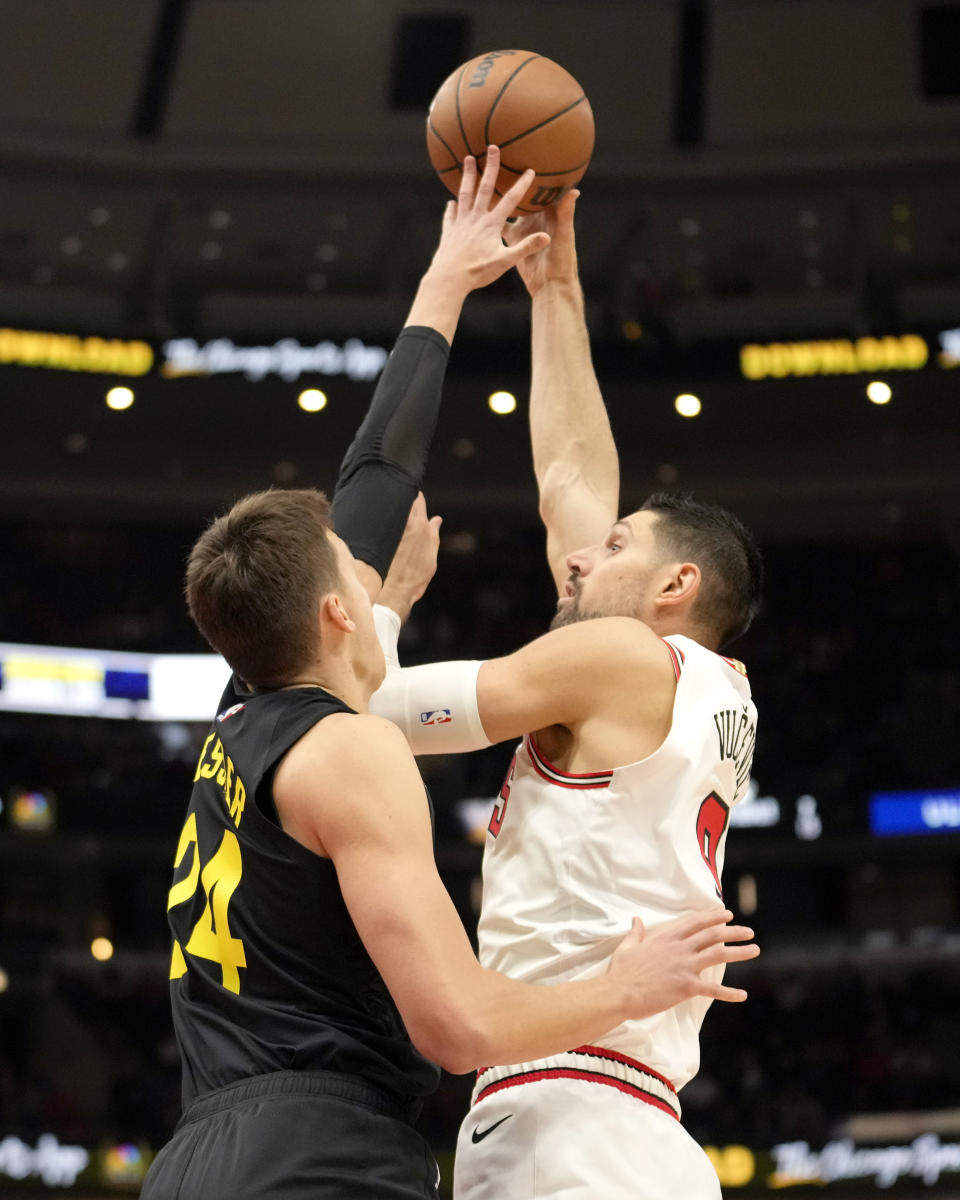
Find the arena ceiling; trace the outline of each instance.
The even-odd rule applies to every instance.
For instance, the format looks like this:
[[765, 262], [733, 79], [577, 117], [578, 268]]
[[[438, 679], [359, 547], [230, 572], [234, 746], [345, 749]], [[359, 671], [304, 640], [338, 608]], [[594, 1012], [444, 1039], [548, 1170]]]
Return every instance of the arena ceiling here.
[[[789, 506], [800, 532], [842, 492], [855, 529], [904, 518], [957, 520], [956, 374], [931, 370], [901, 382], [888, 413], [853, 404], [849, 378], [747, 385], [717, 349], [745, 343], [926, 333], [960, 327], [960, 22], [957, 5], [907, 0], [486, 0], [445, 7], [417, 0], [0, 0], [0, 326], [147, 341], [157, 348], [171, 337], [389, 342], [434, 245], [445, 192], [430, 171], [423, 136], [426, 100], [450, 66], [487, 48], [526, 46], [558, 59], [582, 81], [596, 112], [598, 139], [578, 215], [580, 257], [597, 354], [622, 447], [642, 460], [637, 487], [676, 477], [763, 508]], [[2, 373], [6, 432], [0, 452], [0, 494], [14, 509], [47, 500], [93, 504], [107, 479], [134, 509], [208, 505], [213, 496], [285, 473], [328, 481], [365, 392], [344, 382], [342, 417], [327, 413], [322, 439], [277, 387], [225, 384], [161, 393], [165, 380], [144, 380], [146, 398], [124, 428], [108, 424], [87, 379], [11, 367]], [[454, 357], [451, 404], [464, 414], [489, 383], [524, 388], [527, 308], [521, 289], [511, 279], [469, 302]], [[479, 411], [464, 433], [451, 418], [449, 484], [452, 496], [473, 470], [476, 503], [508, 508], [530, 497], [525, 439]], [[676, 384], [708, 379], [714, 414], [693, 434], [668, 408]]]

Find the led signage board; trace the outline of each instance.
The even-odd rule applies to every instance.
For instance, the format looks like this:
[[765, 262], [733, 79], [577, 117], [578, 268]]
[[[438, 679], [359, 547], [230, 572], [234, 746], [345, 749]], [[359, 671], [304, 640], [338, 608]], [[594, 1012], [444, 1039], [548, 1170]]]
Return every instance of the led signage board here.
[[911, 790], [876, 793], [870, 797], [868, 806], [870, 831], [877, 836], [896, 836], [960, 832], [960, 787], [935, 790]]

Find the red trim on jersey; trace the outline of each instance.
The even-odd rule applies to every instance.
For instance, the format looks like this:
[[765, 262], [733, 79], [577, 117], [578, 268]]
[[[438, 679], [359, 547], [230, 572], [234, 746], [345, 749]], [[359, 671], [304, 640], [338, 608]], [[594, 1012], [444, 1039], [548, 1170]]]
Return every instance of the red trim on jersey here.
[[590, 1045], [586, 1045], [577, 1048], [569, 1053], [584, 1054], [620, 1063], [652, 1076], [660, 1081], [676, 1096], [676, 1089], [668, 1079], [647, 1066], [619, 1052], [603, 1047], [598, 1047]]
[[592, 789], [608, 787], [613, 776], [613, 771], [598, 771], [586, 773], [573, 773], [562, 771], [554, 766], [543, 754], [536, 743], [535, 736], [531, 734], [527, 739], [530, 756], [534, 768], [541, 777], [558, 786], [579, 789]]
[[720, 656], [725, 663], [740, 674], [747, 678], [748, 673], [745, 665], [740, 660], [721, 655]]
[[662, 638], [664, 644], [670, 653], [677, 679], [679, 680], [681, 673], [682, 667], [685, 661], [684, 657], [681, 651], [667, 640]]
[[563, 1078], [580, 1080], [612, 1087], [653, 1106], [679, 1120], [677, 1112], [666, 1102], [637, 1086], [604, 1074], [576, 1068], [545, 1068], [512, 1076], [496, 1082], [481, 1090], [476, 1098], [477, 1102], [504, 1089], [542, 1080]]

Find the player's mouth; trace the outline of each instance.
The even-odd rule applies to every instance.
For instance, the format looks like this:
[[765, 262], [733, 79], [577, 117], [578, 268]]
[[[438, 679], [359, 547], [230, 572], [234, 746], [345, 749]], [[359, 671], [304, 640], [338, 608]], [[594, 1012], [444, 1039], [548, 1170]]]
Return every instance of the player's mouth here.
[[571, 576], [564, 586], [564, 592], [558, 599], [558, 607], [577, 601], [580, 589], [579, 582], [575, 577]]

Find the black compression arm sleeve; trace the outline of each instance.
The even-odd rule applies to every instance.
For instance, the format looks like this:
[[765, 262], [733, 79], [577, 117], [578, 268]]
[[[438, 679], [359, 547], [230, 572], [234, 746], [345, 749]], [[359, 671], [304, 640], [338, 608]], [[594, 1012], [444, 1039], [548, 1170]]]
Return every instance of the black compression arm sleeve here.
[[356, 558], [369, 564], [384, 578], [402, 535], [411, 504], [421, 486], [427, 458], [436, 425], [450, 347], [441, 335], [429, 327], [408, 326], [400, 333], [375, 390], [369, 410], [343, 460], [333, 500], [333, 526]]

